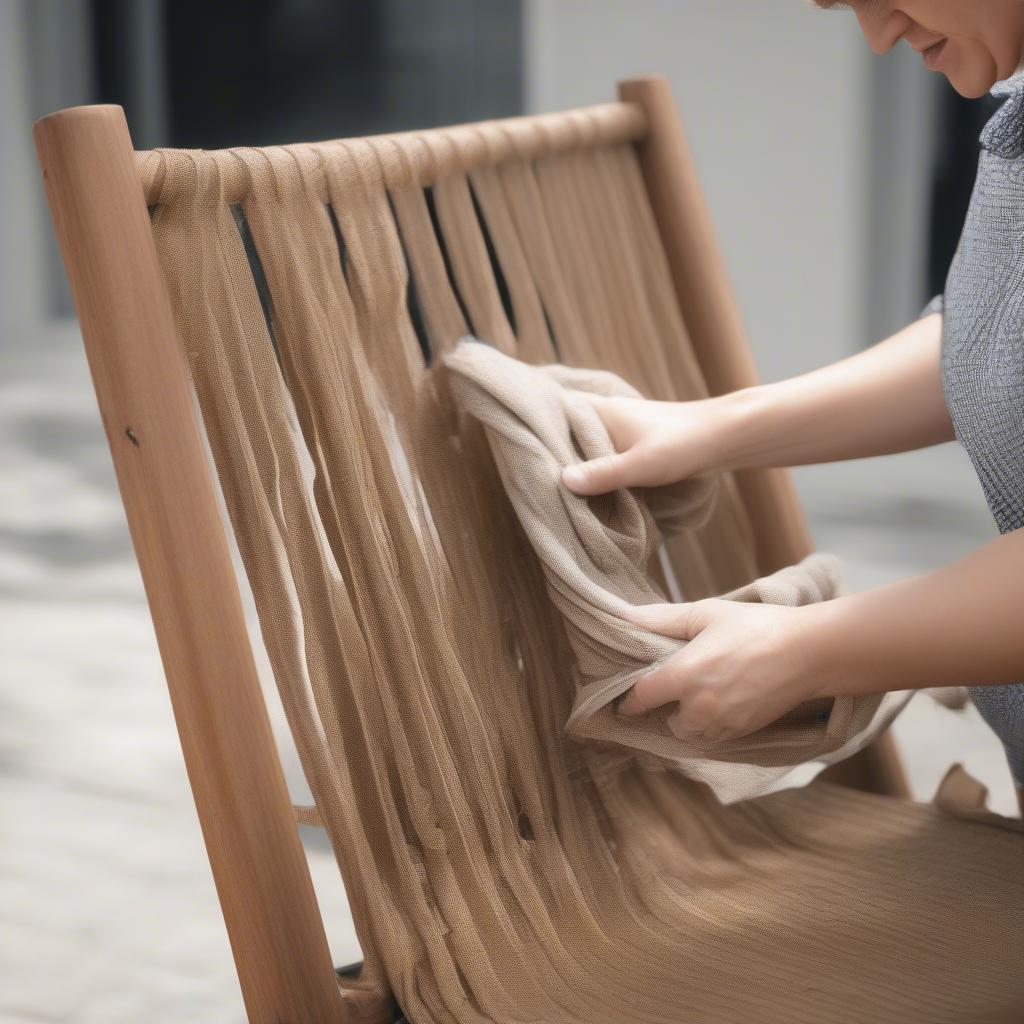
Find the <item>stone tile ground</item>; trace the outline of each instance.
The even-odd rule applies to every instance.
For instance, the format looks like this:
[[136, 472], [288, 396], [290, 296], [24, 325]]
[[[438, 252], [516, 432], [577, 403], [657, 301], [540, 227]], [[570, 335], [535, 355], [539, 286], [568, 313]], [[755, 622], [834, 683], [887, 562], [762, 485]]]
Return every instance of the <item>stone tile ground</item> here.
[[[179, 751], [149, 618], [76, 330], [70, 325], [41, 337], [7, 338], [0, 354], [0, 807], [0, 1024], [43, 1022], [86, 1024], [241, 1022], [244, 1018], [231, 958]], [[995, 535], [967, 460], [953, 445], [908, 457], [799, 470], [798, 479], [820, 547], [844, 555], [851, 584], [857, 589], [940, 565]], [[1008, 812], [1014, 801], [1000, 748], [976, 714], [956, 715], [917, 697], [897, 727], [918, 796], [928, 798], [946, 765], [958, 758], [992, 786], [994, 806]], [[304, 836], [338, 964], [359, 958], [334, 858], [320, 834]], [[286, 751], [286, 771], [298, 800], [305, 790], [294, 754]], [[274, 710], [276, 732], [283, 735], [280, 712]]]

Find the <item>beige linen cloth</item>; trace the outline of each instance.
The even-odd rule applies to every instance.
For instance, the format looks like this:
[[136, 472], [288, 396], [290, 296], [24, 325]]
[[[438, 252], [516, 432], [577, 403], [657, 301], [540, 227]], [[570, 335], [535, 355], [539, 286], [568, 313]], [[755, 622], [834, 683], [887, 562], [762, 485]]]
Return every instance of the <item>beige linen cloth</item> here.
[[[615, 743], [648, 753], [692, 779], [707, 783], [724, 804], [807, 783], [820, 770], [857, 752], [887, 727], [912, 694], [849, 696], [805, 703], [774, 723], [743, 738], [714, 742], [681, 735], [674, 728], [677, 702], [636, 717], [616, 714], [616, 702], [643, 673], [677, 653], [687, 643], [643, 629], [625, 618], [628, 607], [666, 600], [648, 570], [664, 534], [701, 526], [711, 513], [718, 491], [718, 477], [697, 477], [675, 485], [642, 491], [622, 489], [598, 498], [578, 498], [560, 482], [564, 466], [614, 453], [609, 437], [587, 394], [639, 397], [639, 393], [615, 374], [560, 365], [529, 365], [467, 337], [445, 359], [453, 397], [460, 408], [482, 423], [507, 495], [543, 567], [548, 590], [563, 619], [578, 663], [575, 704], [565, 728], [576, 737]], [[725, 599], [796, 606], [832, 599], [843, 591], [837, 558], [816, 552], [799, 563], [721, 595]]]

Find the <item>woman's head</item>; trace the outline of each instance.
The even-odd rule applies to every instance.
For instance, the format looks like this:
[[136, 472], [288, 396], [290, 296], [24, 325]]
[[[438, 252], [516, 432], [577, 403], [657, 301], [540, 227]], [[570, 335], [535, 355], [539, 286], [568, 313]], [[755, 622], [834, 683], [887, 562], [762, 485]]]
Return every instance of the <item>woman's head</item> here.
[[855, 13], [865, 38], [876, 53], [885, 53], [902, 39], [918, 51], [929, 68], [944, 74], [957, 91], [967, 97], [979, 97], [988, 92], [996, 82], [1008, 77], [1018, 69], [1024, 59], [1024, 0], [842, 0], [813, 0], [822, 8], [849, 8]]

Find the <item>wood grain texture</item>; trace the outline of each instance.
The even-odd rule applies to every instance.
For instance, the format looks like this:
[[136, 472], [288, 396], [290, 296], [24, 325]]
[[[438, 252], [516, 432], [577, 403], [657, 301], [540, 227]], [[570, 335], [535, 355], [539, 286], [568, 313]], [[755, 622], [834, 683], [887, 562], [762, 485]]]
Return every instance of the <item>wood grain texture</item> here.
[[[640, 76], [619, 82], [618, 98], [641, 106], [648, 120], [648, 134], [636, 147], [684, 320], [711, 394], [721, 394], [759, 384], [759, 376], [730, 287], [696, 171], [667, 80], [661, 76]], [[799, 561], [814, 549], [814, 543], [790, 473], [784, 469], [756, 469], [734, 474], [755, 528], [759, 571], [765, 575]], [[911, 792], [891, 733], [886, 733], [866, 751], [828, 770], [825, 778], [857, 788], [908, 798]]]
[[74, 297], [94, 385], [152, 615], [191, 783], [250, 1021], [341, 1021], [344, 1017], [337, 981], [262, 697], [234, 575], [155, 248], [127, 125], [120, 106], [93, 106], [60, 111], [37, 122], [34, 135], [51, 211]]

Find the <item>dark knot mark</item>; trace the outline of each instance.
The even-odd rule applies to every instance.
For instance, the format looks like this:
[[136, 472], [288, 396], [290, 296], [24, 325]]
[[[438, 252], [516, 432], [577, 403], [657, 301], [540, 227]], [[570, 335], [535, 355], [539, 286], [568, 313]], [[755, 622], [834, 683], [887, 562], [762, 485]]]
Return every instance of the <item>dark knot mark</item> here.
[[525, 811], [520, 811], [517, 822], [519, 834], [524, 840], [531, 841], [535, 838], [534, 832], [531, 820]]

